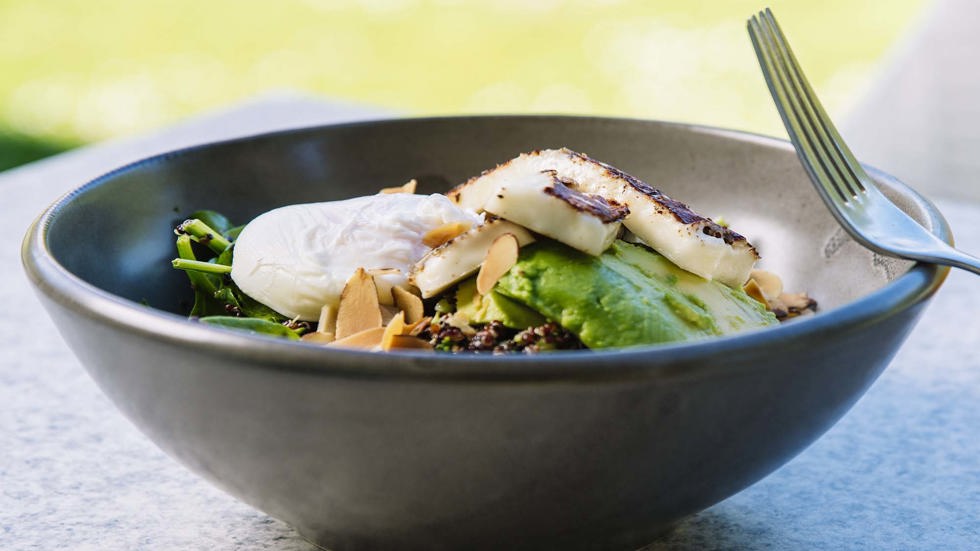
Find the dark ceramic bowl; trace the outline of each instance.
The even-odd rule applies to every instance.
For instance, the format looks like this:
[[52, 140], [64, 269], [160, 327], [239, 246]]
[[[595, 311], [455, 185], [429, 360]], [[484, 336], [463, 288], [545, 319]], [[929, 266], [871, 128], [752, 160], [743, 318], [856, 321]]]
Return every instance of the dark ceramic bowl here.
[[[156, 157], [117, 170], [64, 197], [39, 217], [26, 239], [23, 256], [29, 276], [64, 337], [103, 390], [131, 420], [167, 453], [232, 495], [296, 527], [307, 538], [333, 549], [402, 548], [632, 548], [650, 541], [677, 520], [716, 503], [766, 476], [820, 436], [859, 398], [894, 355], [947, 270], [898, 262], [871, 254], [846, 238], [820, 203], [787, 142], [737, 132], [647, 121], [554, 117], [489, 117], [401, 120], [311, 128], [214, 144]], [[760, 247], [765, 266], [782, 274], [789, 290], [807, 290], [822, 303], [820, 314], [772, 328], [696, 343], [622, 350], [507, 357], [365, 353], [282, 341], [202, 326], [177, 314], [190, 293], [185, 276], [169, 267], [174, 251], [173, 225], [192, 210], [212, 207], [242, 222], [276, 206], [362, 195], [418, 177], [423, 192], [438, 192], [522, 151], [562, 146], [585, 152], [637, 176], [708, 215], [722, 215]], [[893, 178], [873, 172], [885, 193], [947, 242], [949, 231], [935, 207]]]

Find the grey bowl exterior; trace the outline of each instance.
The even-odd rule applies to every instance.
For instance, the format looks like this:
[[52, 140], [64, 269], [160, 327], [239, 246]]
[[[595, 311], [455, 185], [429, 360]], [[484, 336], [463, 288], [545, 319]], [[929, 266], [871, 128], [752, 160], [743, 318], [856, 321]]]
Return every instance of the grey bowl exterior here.
[[[867, 389], [895, 353], [948, 270], [919, 264], [816, 316], [780, 327], [692, 344], [532, 357], [440, 356], [406, 353], [383, 355], [282, 342], [193, 324], [174, 312], [187, 284], [167, 267], [177, 213], [204, 207], [223, 210], [242, 221], [276, 205], [369, 193], [399, 178], [417, 176], [430, 192], [533, 147], [568, 145], [625, 168], [650, 161], [651, 149], [663, 148], [655, 162], [679, 164], [695, 142], [713, 144], [713, 153], [748, 163], [732, 170], [785, 171], [795, 187], [804, 181], [785, 142], [725, 131], [645, 121], [557, 117], [478, 117], [389, 121], [298, 130], [185, 150], [122, 168], [63, 198], [38, 219], [24, 242], [24, 262], [30, 278], [61, 333], [106, 394], [141, 430], [170, 455], [239, 499], [291, 524], [312, 541], [332, 549], [417, 548], [633, 548], [648, 542], [679, 519], [726, 498], [778, 468], [825, 432]], [[941, 217], [928, 202], [884, 174], [875, 175], [890, 194], [942, 238], [952, 239]], [[859, 286], [873, 274], [841, 273], [841, 286]], [[820, 201], [806, 188], [780, 201]], [[739, 191], [719, 189], [723, 198]]]

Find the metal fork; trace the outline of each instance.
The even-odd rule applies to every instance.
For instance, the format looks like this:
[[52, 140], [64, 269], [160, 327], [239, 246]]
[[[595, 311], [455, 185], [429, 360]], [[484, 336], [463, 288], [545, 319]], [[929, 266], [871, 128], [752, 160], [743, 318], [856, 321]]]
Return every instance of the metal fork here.
[[957, 250], [934, 235], [897, 207], [879, 190], [843, 141], [808, 82], [771, 11], [767, 9], [748, 20], [748, 30], [770, 91], [799, 157], [824, 202], [841, 225], [855, 240], [872, 250], [885, 255], [962, 268], [980, 275], [980, 259]]

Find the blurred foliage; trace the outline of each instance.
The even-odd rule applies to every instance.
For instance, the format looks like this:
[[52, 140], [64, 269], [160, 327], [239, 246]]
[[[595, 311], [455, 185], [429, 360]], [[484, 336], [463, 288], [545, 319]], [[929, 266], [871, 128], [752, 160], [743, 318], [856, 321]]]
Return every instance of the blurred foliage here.
[[0, 131], [0, 171], [12, 168], [68, 150], [79, 144], [67, 141], [48, 138], [42, 138], [21, 134]]
[[[782, 134], [781, 127], [762, 80], [745, 29], [745, 18], [765, 4], [755, 0], [676, 2], [661, 0], [290, 0], [268, 1], [246, 0], [0, 0], [0, 127], [35, 139], [39, 149], [13, 145], [11, 159], [44, 153], [45, 144], [94, 141], [150, 129], [200, 111], [276, 89], [300, 90], [415, 114], [526, 112], [598, 114], [682, 120]], [[772, 0], [772, 6], [831, 111], [846, 109], [874, 73], [875, 64], [915, 19], [923, 0], [820, 1]]]

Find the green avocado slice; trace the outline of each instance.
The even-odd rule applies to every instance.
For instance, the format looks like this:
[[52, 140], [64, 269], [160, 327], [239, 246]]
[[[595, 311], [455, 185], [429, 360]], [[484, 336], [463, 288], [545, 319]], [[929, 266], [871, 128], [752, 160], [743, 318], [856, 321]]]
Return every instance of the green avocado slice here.
[[468, 318], [474, 324], [484, 324], [494, 320], [499, 321], [506, 327], [522, 330], [544, 324], [547, 320], [537, 312], [518, 302], [502, 295], [493, 290], [482, 296], [477, 293], [475, 278], [470, 278], [459, 285], [456, 296], [457, 310]]
[[590, 256], [551, 240], [542, 240], [522, 248], [517, 264], [498, 281], [494, 290], [557, 322], [577, 336], [589, 348], [621, 347], [693, 340], [777, 324], [775, 316], [742, 290], [704, 279], [680, 268], [647, 247], [618, 240], [600, 256]]

